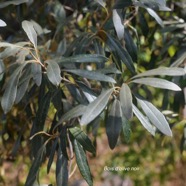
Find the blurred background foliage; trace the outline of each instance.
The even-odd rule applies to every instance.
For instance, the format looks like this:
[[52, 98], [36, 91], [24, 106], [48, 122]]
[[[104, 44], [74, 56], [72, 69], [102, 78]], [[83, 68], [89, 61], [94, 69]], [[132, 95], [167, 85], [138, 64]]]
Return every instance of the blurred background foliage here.
[[[139, 186], [150, 185], [175, 185], [180, 186], [185, 185], [186, 179], [185, 175], [186, 165], [186, 153], [185, 149], [184, 128], [186, 124], [186, 117], [184, 91], [180, 92], [175, 92], [151, 88], [140, 89], [140, 94], [148, 98], [158, 107], [162, 110], [167, 117], [173, 132], [172, 138], [159, 134], [153, 137], [142, 127], [138, 120], [134, 118], [131, 122], [131, 128], [132, 132], [130, 141], [127, 143], [121, 135], [117, 147], [112, 151], [109, 149], [105, 130], [101, 123], [95, 142], [97, 149], [96, 158], [88, 154], [91, 171], [93, 175], [95, 185], [121, 185], [123, 179], [126, 184]], [[106, 9], [102, 8], [96, 1], [86, 0], [82, 0], [38, 1], [34, 0], [17, 6], [11, 5], [0, 10], [0, 18], [6, 22], [7, 26], [0, 29], [0, 33], [1, 39], [12, 43], [22, 40], [28, 40], [21, 27], [21, 22], [26, 19], [35, 21], [45, 29], [50, 31], [44, 38], [39, 39], [40, 45], [47, 45], [47, 41], [51, 41], [50, 50], [52, 55], [63, 52], [63, 49], [83, 33], [88, 32], [94, 32], [96, 28], [104, 27], [109, 30], [113, 26], [109, 17], [107, 19], [107, 11], [110, 12], [115, 1], [113, 0], [106, 1]], [[186, 52], [186, 2], [183, 0], [178, 1], [168, 0], [166, 5], [173, 10], [166, 12], [159, 11], [158, 14], [162, 19], [165, 26], [162, 28], [145, 10], [140, 8], [136, 14], [134, 7], [128, 8], [127, 13], [128, 16], [126, 25], [133, 39], [139, 48], [138, 55], [138, 63], [135, 63], [138, 72], [140, 72], [161, 66], [171, 66], [175, 61], [184, 60], [180, 59]], [[11, 111], [5, 116], [0, 109], [0, 185], [5, 186], [24, 185], [28, 171], [31, 164], [30, 157], [30, 144], [29, 140], [31, 127], [31, 120], [33, 116], [28, 117], [23, 111], [24, 104], [14, 105]], [[55, 183], [55, 165], [52, 165], [51, 172], [47, 177], [45, 165], [43, 163], [40, 173], [40, 183]], [[80, 173], [76, 170], [75, 174], [71, 177], [69, 185], [86, 185], [81, 179]], [[132, 171], [104, 171], [105, 166], [110, 167], [136, 167], [140, 170]], [[186, 84], [184, 77], [175, 77], [173, 81], [179, 83], [183, 91]], [[54, 108], [51, 105], [46, 123], [49, 125], [53, 117]], [[130, 73], [126, 71], [125, 78], [129, 77]], [[45, 56], [45, 51], [43, 50], [43, 59]], [[29, 95], [34, 99], [34, 95]]]

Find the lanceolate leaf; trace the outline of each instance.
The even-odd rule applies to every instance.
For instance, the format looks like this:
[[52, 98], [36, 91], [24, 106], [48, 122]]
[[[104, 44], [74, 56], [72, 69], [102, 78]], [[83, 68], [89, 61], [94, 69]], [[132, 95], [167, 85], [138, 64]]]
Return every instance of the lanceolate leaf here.
[[76, 139], [74, 141], [74, 148], [76, 157], [76, 161], [81, 174], [88, 184], [89, 186], [93, 186], [93, 183], [91, 174], [90, 170], [86, 157], [86, 155], [82, 147]]
[[47, 60], [49, 61], [44, 62], [48, 64], [47, 69], [47, 74], [48, 78], [51, 82], [53, 84], [57, 86], [60, 84], [61, 80], [62, 79], [60, 74], [61, 72], [58, 64], [53, 60]]
[[82, 145], [84, 149], [94, 154], [96, 153], [95, 147], [93, 145], [91, 141], [88, 137], [80, 128], [76, 127], [72, 128], [69, 129], [74, 138]]
[[63, 155], [60, 148], [58, 150], [56, 165], [56, 186], [63, 186], [68, 185], [68, 161], [66, 157], [64, 156]]
[[146, 8], [146, 9], [151, 16], [154, 17], [154, 18], [160, 26], [164, 27], [163, 22], [156, 12], [150, 8]]
[[155, 136], [155, 127], [152, 125], [147, 117], [143, 115], [135, 105], [133, 105], [133, 111], [136, 116], [140, 121], [143, 126], [154, 136]]
[[115, 3], [113, 8], [118, 9], [122, 9], [126, 7], [131, 6], [133, 4], [132, 0], [116, 0], [116, 3]]
[[16, 98], [18, 82], [19, 82], [20, 75], [25, 65], [26, 64], [23, 64], [17, 68], [11, 76], [7, 84], [6, 84], [4, 93], [1, 101], [1, 105], [3, 109], [4, 113], [7, 113], [12, 107]]
[[40, 165], [41, 167], [42, 160], [45, 150], [45, 143], [38, 151], [36, 156], [31, 167], [28, 175], [26, 181], [25, 186], [33, 186], [34, 183], [36, 179], [39, 169]]
[[105, 0], [96, 0], [104, 9], [106, 5], [107, 4], [103, 1]]
[[185, 72], [183, 68], [171, 67], [161, 67], [159, 68], [158, 68], [150, 70], [147, 71], [134, 76], [132, 79], [146, 76], [164, 75], [169, 76], [181, 76], [185, 75], [186, 72]]
[[109, 145], [111, 149], [114, 149], [116, 145], [118, 139], [122, 126], [122, 114], [121, 105], [119, 100], [115, 99], [113, 103], [110, 111], [106, 120], [106, 132], [108, 139]]
[[72, 69], [74, 70], [68, 69], [70, 70], [65, 70], [65, 71], [81, 76], [86, 78], [95, 80], [108, 82], [115, 83], [117, 82], [111, 77], [103, 74], [96, 71], [92, 71], [77, 69]]
[[167, 89], [177, 91], [181, 91], [181, 88], [177, 85], [174, 83], [163, 79], [157, 78], [139, 78], [141, 79], [136, 79], [131, 81], [131, 82], [136, 83], [143, 84], [158, 88]]
[[97, 99], [96, 99], [87, 106], [85, 111], [83, 115], [82, 116], [80, 123], [81, 125], [85, 125], [89, 123], [95, 119], [103, 110], [106, 106], [113, 91], [113, 87], [112, 89], [110, 89], [101, 93], [102, 94], [98, 96]]
[[0, 82], [3, 78], [5, 70], [5, 66], [2, 60], [0, 60]]
[[121, 88], [119, 98], [120, 98], [121, 106], [124, 116], [128, 119], [132, 118], [133, 114], [132, 109], [132, 96], [131, 91], [129, 87], [126, 83], [123, 83]]
[[80, 105], [76, 106], [64, 114], [60, 119], [57, 125], [59, 125], [63, 123], [63, 122], [79, 116], [83, 115], [84, 111], [85, 113], [86, 106], [84, 105]]
[[26, 20], [22, 22], [22, 27], [26, 33], [29, 39], [36, 49], [37, 45], [37, 34], [35, 30], [32, 22]]
[[131, 133], [131, 129], [129, 121], [124, 117], [126, 116], [123, 116], [122, 119], [122, 126], [124, 137], [124, 139], [127, 141], [125, 142], [129, 142]]
[[118, 12], [122, 10], [118, 10], [114, 9], [113, 12], [113, 22], [117, 35], [119, 40], [121, 40], [124, 36], [124, 26], [123, 21], [121, 17]]
[[154, 105], [149, 102], [148, 101], [137, 98], [138, 103], [142, 106], [141, 107], [145, 113], [146, 115], [149, 119], [160, 131], [166, 135], [171, 136], [172, 136], [172, 132], [166, 119], [165, 118], [165, 117]]
[[56, 61], [59, 65], [59, 66], [63, 65], [63, 63], [89, 63], [93, 62], [96, 63], [103, 63], [107, 61], [108, 61], [108, 57], [107, 59], [105, 56], [97, 54], [84, 54], [80, 55], [76, 55], [68, 57], [58, 58], [57, 57]]

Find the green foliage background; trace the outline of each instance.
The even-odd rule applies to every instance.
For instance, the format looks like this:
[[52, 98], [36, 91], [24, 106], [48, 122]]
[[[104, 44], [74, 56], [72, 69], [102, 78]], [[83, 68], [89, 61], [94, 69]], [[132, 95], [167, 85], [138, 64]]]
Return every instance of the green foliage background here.
[[[3, 105], [0, 109], [0, 185], [23, 185], [38, 176], [41, 184], [67, 185], [68, 173], [66, 163], [71, 167], [69, 186], [82, 179], [82, 175], [91, 186], [90, 170], [94, 181], [94, 185], [113, 184], [116, 174], [121, 182], [131, 181], [133, 185], [185, 185], [184, 171], [186, 167], [186, 156], [185, 152], [186, 140], [186, 133], [184, 128], [186, 124], [185, 104], [186, 96], [185, 87], [186, 83], [184, 75], [170, 77], [162, 75], [156, 76], [178, 84], [183, 91], [171, 91], [133, 83], [131, 78], [135, 75], [160, 67], [176, 67], [185, 68], [186, 50], [186, 15], [184, 11], [186, 5], [184, 1], [167, 1], [165, 7], [165, 0], [149, 1], [141, 0], [135, 5], [136, 1], [91, 1], [87, 0], [57, 1], [32, 1], [25, 3], [12, 4], [4, 6], [2, 1], [0, 5], [0, 19], [6, 22], [7, 27], [0, 27], [1, 42], [0, 47], [0, 59], [5, 65], [5, 74], [2, 78], [3, 70], [0, 74], [0, 96], [2, 101], [7, 82], [19, 64], [34, 58], [25, 52], [21, 53], [13, 53], [13, 48], [4, 55], [5, 47], [4, 42], [15, 43], [22, 41], [29, 41], [27, 33], [22, 25], [23, 20], [34, 21], [41, 26], [37, 47], [41, 61], [42, 81], [38, 80], [37, 74], [31, 78], [28, 72], [24, 71], [23, 83], [30, 77], [28, 86], [19, 101], [10, 108], [3, 109]], [[164, 136], [159, 130], [154, 137], [142, 126], [136, 117], [128, 118], [130, 124], [123, 133], [119, 127], [120, 138], [106, 127], [107, 122], [111, 126], [121, 118], [116, 111], [114, 119], [109, 116], [114, 100], [119, 100], [119, 96], [123, 82], [128, 84], [134, 95], [138, 94], [154, 104], [166, 117], [174, 137]], [[107, 89], [107, 96], [103, 95], [104, 104], [99, 107], [97, 116], [96, 111], [92, 111], [95, 117], [91, 124], [84, 126], [78, 125], [82, 122], [89, 123], [90, 117], [79, 118], [86, 111], [87, 99], [78, 92], [85, 84], [91, 100], [100, 95], [102, 90]], [[105, 170], [113, 167], [128, 168], [136, 167], [136, 171], [127, 171]], [[118, 22], [115, 26], [116, 21], [121, 19], [125, 29], [124, 38], [118, 39], [118, 31], [122, 35], [122, 27]], [[75, 154], [79, 170], [83, 166], [78, 164], [83, 158], [85, 171], [79, 171], [77, 167], [74, 174], [72, 169], [76, 167]], [[32, 48], [33, 53], [36, 57], [38, 52], [34, 52], [34, 42], [30, 42], [22, 48]], [[113, 9], [117, 9], [119, 13], [119, 18], [112, 20]], [[148, 7], [152, 8], [157, 14], [152, 16], [147, 12]], [[49, 164], [51, 152], [55, 152], [53, 164]], [[90, 81], [91, 69], [105, 76], [96, 73]], [[64, 160], [65, 152], [72, 159]], [[114, 92], [112, 91], [113, 81], [116, 81]], [[72, 144], [75, 155], [71, 155]], [[134, 104], [138, 105], [136, 99], [132, 99]], [[38, 168], [40, 170], [39, 177], [36, 173]], [[87, 70], [86, 73], [76, 69]], [[59, 63], [51, 63], [50, 60], [56, 61]], [[119, 50], [126, 53], [120, 55]], [[90, 165], [86, 164], [86, 157]], [[107, 111], [102, 112], [101, 107]], [[168, 7], [173, 11], [167, 11]], [[34, 128], [34, 122], [38, 127]], [[121, 58], [126, 60], [122, 63]], [[83, 148], [87, 151], [85, 155]], [[56, 72], [51, 73], [51, 69]], [[79, 89], [75, 89], [77, 84]], [[46, 157], [41, 156], [46, 153]]]

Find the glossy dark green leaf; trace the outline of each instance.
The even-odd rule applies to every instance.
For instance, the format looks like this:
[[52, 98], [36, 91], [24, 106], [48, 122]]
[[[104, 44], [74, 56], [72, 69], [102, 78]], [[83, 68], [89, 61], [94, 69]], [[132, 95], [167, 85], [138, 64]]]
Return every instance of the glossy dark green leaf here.
[[26, 33], [29, 39], [36, 49], [37, 45], [37, 34], [32, 23], [32, 22], [25, 20], [22, 22], [22, 27], [23, 29]]
[[26, 3], [30, 0], [10, 0], [12, 1], [8, 0], [10, 1], [1, 2], [0, 4], [0, 8], [2, 8], [6, 7], [10, 5], [18, 5], [24, 3]]
[[152, 123], [153, 124], [163, 133], [164, 133], [165, 135], [172, 136], [172, 132], [168, 123], [164, 115], [151, 103], [145, 100], [143, 100], [139, 98], [137, 98], [138, 103], [140, 104], [142, 109], [145, 113], [148, 118]]
[[149, 32], [149, 27], [146, 19], [144, 13], [139, 11], [138, 14], [139, 15], [138, 18], [139, 16], [140, 27], [144, 36], [147, 37], [147, 36]]
[[129, 54], [128, 53], [119, 42], [120, 41], [118, 41], [110, 35], [108, 34], [106, 34], [107, 37], [105, 42], [106, 42], [107, 45], [110, 50], [116, 57], [117, 59], [119, 56], [120, 61], [122, 61], [127, 67], [131, 72], [135, 74], [135, 70], [133, 62]]
[[17, 92], [17, 88], [20, 76], [21, 73], [25, 65], [26, 64], [23, 64], [17, 68], [13, 73], [10, 78], [5, 87], [5, 90], [1, 101], [1, 105], [4, 112], [5, 113], [7, 113], [12, 107], [15, 101]]
[[5, 70], [5, 66], [2, 60], [0, 60], [0, 82], [3, 78]]
[[132, 5], [133, 5], [133, 4], [132, 0], [116, 0], [116, 1], [113, 8], [116, 9], [122, 9], [126, 7], [128, 7]]
[[152, 125], [147, 117], [143, 115], [135, 105], [133, 105], [133, 111], [136, 116], [144, 127], [145, 128], [154, 136], [155, 136], [155, 130], [156, 130], [154, 126]]
[[134, 41], [127, 28], [125, 28], [125, 32], [124, 36], [125, 42], [125, 46], [131, 57], [132, 57], [133, 61], [137, 62], [137, 47], [135, 43], [134, 42]]
[[76, 55], [68, 57], [58, 58], [54, 60], [59, 64], [59, 66], [63, 65], [63, 63], [89, 63], [93, 62], [94, 63], [103, 63], [107, 61], [108, 61], [108, 57], [107, 59], [105, 56], [97, 54], [84, 54], [80, 55]]
[[83, 146], [84, 150], [86, 150], [94, 154], [96, 153], [95, 147], [93, 145], [91, 141], [87, 135], [79, 128], [78, 127], [74, 127], [69, 129], [74, 138]]
[[58, 138], [57, 137], [52, 145], [50, 152], [49, 158], [47, 166], [47, 175], [50, 171], [50, 169], [54, 159], [54, 157], [56, 150], [58, 142]]
[[125, 141], [128, 143], [130, 140], [131, 132], [131, 128], [130, 123], [125, 117], [124, 115], [122, 118], [122, 127]]
[[81, 174], [88, 184], [89, 186], [93, 186], [93, 182], [90, 170], [86, 157], [86, 155], [82, 147], [76, 139], [75, 138], [73, 145], [74, 143], [74, 149], [76, 157], [76, 161]]
[[167, 80], [162, 79], [158, 78], [141, 78], [133, 80], [130, 82], [137, 83], [147, 85], [158, 88], [166, 89], [171, 90], [177, 91], [181, 91], [181, 88], [177, 85], [174, 83]]
[[37, 63], [32, 63], [31, 66], [32, 64], [31, 70], [33, 78], [33, 79], [37, 86], [40, 86], [42, 81], [42, 72], [41, 65]]
[[79, 69], [67, 69], [69, 70], [64, 70], [66, 71], [77, 75], [83, 77], [94, 80], [102, 81], [107, 82], [116, 83], [116, 81], [111, 77], [100, 73], [96, 71], [83, 70]]
[[65, 185], [64, 186], [68, 185], [68, 161], [64, 155], [63, 157], [63, 155], [60, 148], [59, 147], [57, 155], [56, 168], [56, 186], [61, 186]]
[[121, 107], [124, 115], [127, 119], [131, 119], [133, 115], [132, 106], [132, 95], [131, 91], [129, 87], [126, 83], [123, 83], [121, 88], [120, 91], [119, 98], [121, 103]]
[[47, 74], [48, 78], [52, 84], [56, 85], [57, 86], [59, 85], [62, 79], [61, 74], [60, 75], [61, 71], [59, 67], [58, 63], [57, 63], [53, 60], [48, 60], [44, 62], [48, 64], [47, 69]]
[[114, 27], [116, 31], [118, 39], [120, 40], [124, 38], [124, 28], [123, 19], [120, 15], [121, 10], [113, 9], [113, 15], [112, 13], [113, 17], [112, 16]]
[[155, 69], [149, 70], [134, 76], [132, 79], [146, 76], [164, 75], [169, 76], [182, 76], [186, 74], [185, 70], [183, 68], [173, 67], [160, 67]]
[[111, 149], [114, 149], [117, 143], [120, 133], [122, 126], [122, 112], [121, 105], [119, 100], [115, 99], [114, 102], [113, 102], [107, 118], [106, 119], [106, 132], [108, 139], [109, 145]]
[[33, 186], [33, 185], [35, 181], [40, 167], [42, 162], [43, 156], [45, 152], [46, 146], [45, 148], [45, 144], [43, 145], [42, 145], [40, 149], [39, 149], [35, 158], [29, 171], [29, 173], [26, 180], [25, 186]]
[[113, 91], [113, 87], [112, 89], [110, 89], [101, 93], [96, 99], [87, 106], [82, 116], [80, 123], [82, 125], [86, 125], [95, 119], [103, 110], [106, 106]]

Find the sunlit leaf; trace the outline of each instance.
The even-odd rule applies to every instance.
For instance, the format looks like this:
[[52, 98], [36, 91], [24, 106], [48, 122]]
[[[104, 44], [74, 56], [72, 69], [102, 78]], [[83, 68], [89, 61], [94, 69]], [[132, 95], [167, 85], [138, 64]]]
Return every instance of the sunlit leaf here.
[[146, 71], [137, 75], [133, 76], [133, 78], [132, 79], [141, 77], [146, 76], [164, 75], [169, 76], [182, 76], [186, 74], [186, 73], [183, 68], [171, 67], [160, 67], [158, 68]]
[[35, 30], [32, 22], [25, 20], [22, 22], [22, 27], [23, 29], [26, 33], [29, 39], [36, 49], [37, 45], [37, 34]]
[[121, 17], [118, 12], [121, 10], [119, 10], [113, 9], [113, 22], [117, 35], [118, 39], [121, 40], [124, 36], [124, 25]]
[[145, 113], [148, 118], [152, 123], [153, 124], [163, 133], [164, 133], [165, 135], [172, 136], [172, 132], [166, 119], [164, 115], [151, 103], [145, 100], [143, 100], [139, 98], [137, 98], [138, 103], [140, 104], [142, 109]]
[[158, 88], [167, 89], [177, 91], [181, 91], [181, 88], [177, 85], [174, 83], [167, 80], [162, 79], [158, 78], [139, 78], [141, 79], [136, 79], [131, 81], [131, 82], [136, 83], [147, 85]]
[[6, 25], [6, 23], [2, 20], [0, 18], [0, 27], [5, 27]]
[[129, 87], [126, 83], [123, 83], [120, 91], [119, 98], [120, 98], [121, 106], [124, 116], [128, 119], [132, 118], [133, 114], [132, 109], [132, 96], [131, 91]]
[[113, 91], [113, 89], [109, 89], [109, 90], [103, 92], [92, 102], [87, 106], [85, 111], [83, 115], [82, 116], [80, 123], [82, 125], [86, 125], [95, 119], [103, 110], [106, 106]]
[[155, 132], [156, 128], [152, 125], [147, 117], [143, 115], [135, 105], [133, 105], [133, 111], [136, 116], [144, 127], [145, 128], [154, 136], [155, 136]]
[[91, 141], [87, 135], [86, 136], [86, 132], [85, 134], [81, 129], [77, 127], [74, 127], [69, 129], [74, 138], [81, 144], [84, 149], [85, 150], [86, 150], [94, 154], [96, 153], [95, 147], [93, 145]]
[[70, 70], [72, 69], [66, 69], [68, 70], [64, 70], [66, 71], [80, 76], [83, 77], [94, 80], [103, 81], [107, 82], [116, 83], [116, 81], [111, 77], [103, 74], [96, 71], [92, 71], [79, 69], [74, 69]]
[[47, 74], [48, 78], [51, 82], [53, 84], [57, 86], [59, 85], [62, 79], [61, 74], [60, 76], [61, 71], [59, 67], [58, 63], [57, 63], [53, 60], [48, 60], [44, 62], [48, 64], [47, 69]]
[[119, 100], [115, 99], [114, 102], [113, 102], [110, 110], [106, 120], [106, 132], [108, 139], [109, 145], [111, 149], [114, 149], [117, 143], [118, 139], [122, 126], [122, 114], [121, 105]]
[[76, 139], [74, 139], [74, 149], [76, 157], [76, 161], [81, 174], [88, 184], [89, 186], [93, 186], [93, 183], [91, 174], [90, 170], [86, 157], [86, 155], [82, 147]]

